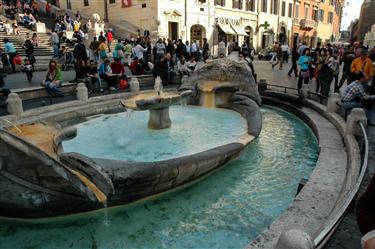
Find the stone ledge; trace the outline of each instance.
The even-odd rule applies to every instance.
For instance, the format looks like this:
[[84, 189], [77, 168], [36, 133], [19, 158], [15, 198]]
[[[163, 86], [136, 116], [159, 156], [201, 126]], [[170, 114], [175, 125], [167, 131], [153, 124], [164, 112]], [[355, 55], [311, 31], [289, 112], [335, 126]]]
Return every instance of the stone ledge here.
[[315, 125], [320, 143], [321, 151], [316, 167], [307, 184], [286, 211], [276, 220], [270, 226], [270, 227], [257, 237], [247, 248], [273, 248], [278, 238], [282, 232], [291, 229], [299, 229], [308, 233], [313, 238], [317, 236], [324, 227], [336, 213], [338, 207], [345, 201], [347, 193], [355, 183], [358, 173], [360, 165], [360, 161], [358, 144], [353, 136], [347, 136], [343, 142], [345, 124], [336, 113], [327, 114], [323, 105], [307, 100], [302, 101], [297, 96], [267, 91], [266, 95], [275, 98], [286, 99], [293, 102], [297, 101], [300, 105], [305, 104], [311, 108], [302, 107], [296, 110], [303, 113], [311, 118]]

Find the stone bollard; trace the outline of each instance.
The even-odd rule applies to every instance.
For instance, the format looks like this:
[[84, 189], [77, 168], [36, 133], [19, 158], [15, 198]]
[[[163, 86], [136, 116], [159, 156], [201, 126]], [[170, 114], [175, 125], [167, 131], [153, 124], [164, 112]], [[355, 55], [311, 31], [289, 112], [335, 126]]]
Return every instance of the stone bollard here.
[[337, 93], [331, 93], [328, 99], [327, 104], [327, 112], [330, 113], [334, 113], [338, 111], [339, 109], [339, 108], [338, 104], [341, 103], [341, 99], [339, 94]]
[[76, 93], [77, 99], [83, 102], [87, 102], [88, 100], [88, 90], [84, 83], [79, 83], [76, 90], [77, 91]]
[[129, 83], [130, 89], [130, 91], [133, 93], [138, 93], [140, 89], [139, 82], [137, 78], [133, 77], [133, 79], [132, 77]]
[[23, 114], [23, 108], [22, 101], [18, 95], [17, 93], [10, 93], [7, 98], [7, 109], [8, 113], [16, 116], [17, 118], [21, 118]]
[[308, 84], [303, 84], [302, 86], [301, 93], [304, 98], [308, 98], [309, 96], [309, 89]]
[[353, 108], [347, 118], [345, 133], [345, 137], [347, 135], [356, 135], [360, 136], [362, 133], [358, 123], [360, 120], [364, 125], [366, 128], [367, 124], [367, 118], [364, 109], [360, 108]]
[[277, 243], [275, 247], [275, 249], [315, 249], [315, 246], [313, 241], [309, 235], [305, 232], [299, 230], [293, 229], [282, 233], [279, 238]]
[[258, 90], [261, 95], [264, 91], [268, 90], [267, 89], [267, 81], [264, 79], [260, 79], [258, 85]]

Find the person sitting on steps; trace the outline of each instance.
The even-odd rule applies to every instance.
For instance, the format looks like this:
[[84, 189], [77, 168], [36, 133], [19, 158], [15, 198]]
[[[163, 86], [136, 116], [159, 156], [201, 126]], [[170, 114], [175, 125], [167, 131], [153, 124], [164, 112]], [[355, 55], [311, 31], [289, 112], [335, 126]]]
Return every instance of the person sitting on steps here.
[[48, 94], [55, 96], [63, 97], [64, 93], [58, 88], [61, 86], [62, 78], [62, 74], [60, 69], [57, 64], [57, 63], [53, 58], [49, 63], [48, 70], [46, 75], [45, 78], [41, 84], [41, 86], [45, 87], [46, 90]]

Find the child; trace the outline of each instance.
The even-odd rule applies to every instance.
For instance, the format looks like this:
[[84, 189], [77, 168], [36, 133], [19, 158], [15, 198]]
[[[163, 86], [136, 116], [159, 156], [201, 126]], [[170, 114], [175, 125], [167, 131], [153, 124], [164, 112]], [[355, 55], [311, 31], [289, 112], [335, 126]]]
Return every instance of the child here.
[[32, 64], [31, 64], [29, 59], [27, 57], [27, 60], [26, 58], [23, 66], [24, 68], [23, 70], [26, 74], [28, 82], [31, 83], [33, 76], [33, 69]]
[[39, 42], [39, 38], [37, 34], [38, 33], [33, 33], [33, 35], [31, 39], [32, 41], [32, 43], [34, 47], [38, 47]]

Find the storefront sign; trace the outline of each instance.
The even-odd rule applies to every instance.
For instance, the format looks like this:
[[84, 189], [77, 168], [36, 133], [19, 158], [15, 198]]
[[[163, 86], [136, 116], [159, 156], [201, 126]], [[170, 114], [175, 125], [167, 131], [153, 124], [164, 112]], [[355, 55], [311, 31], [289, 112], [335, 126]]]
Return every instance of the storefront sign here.
[[122, 8], [131, 7], [131, 0], [122, 0]]
[[222, 16], [217, 16], [215, 19], [217, 24], [227, 25], [238, 26], [242, 26], [241, 23], [241, 18], [228, 17]]

